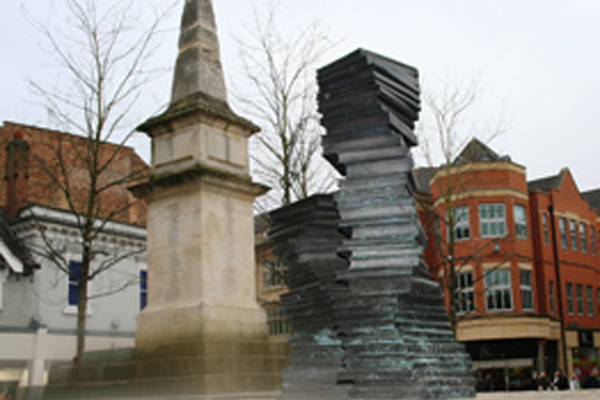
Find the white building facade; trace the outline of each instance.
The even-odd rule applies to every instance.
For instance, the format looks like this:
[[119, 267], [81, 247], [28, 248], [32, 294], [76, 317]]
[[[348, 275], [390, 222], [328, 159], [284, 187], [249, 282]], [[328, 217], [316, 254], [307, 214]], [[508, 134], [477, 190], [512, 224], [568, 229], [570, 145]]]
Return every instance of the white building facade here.
[[[21, 211], [18, 217], [10, 226], [3, 220], [4, 231], [0, 238], [0, 369], [0, 390], [8, 387], [12, 390], [17, 386], [38, 386], [46, 383], [48, 370], [54, 365], [71, 362], [75, 354], [76, 344], [77, 300], [78, 293], [77, 282], [39, 252], [49, 242], [71, 268], [76, 268], [81, 259], [81, 245], [74, 216], [64, 211], [38, 206], [32, 206]], [[137, 315], [145, 303], [146, 281], [146, 230], [142, 227], [120, 223], [110, 222], [103, 228], [101, 233], [93, 243], [95, 257], [92, 264], [92, 269], [100, 267], [110, 261], [115, 263], [91, 281], [86, 330], [86, 350], [98, 350], [133, 346]]]

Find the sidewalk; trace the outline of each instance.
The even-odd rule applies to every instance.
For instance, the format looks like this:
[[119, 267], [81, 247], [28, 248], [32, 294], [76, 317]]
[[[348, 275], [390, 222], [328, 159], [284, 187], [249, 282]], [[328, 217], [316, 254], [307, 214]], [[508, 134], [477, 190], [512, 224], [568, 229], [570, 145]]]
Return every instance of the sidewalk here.
[[600, 389], [589, 389], [583, 390], [572, 391], [568, 390], [562, 391], [541, 391], [543, 392], [529, 391], [502, 392], [484, 393], [478, 393], [476, 400], [507, 400], [511, 399], [518, 400], [540, 400], [544, 399], [567, 400], [600, 400]]

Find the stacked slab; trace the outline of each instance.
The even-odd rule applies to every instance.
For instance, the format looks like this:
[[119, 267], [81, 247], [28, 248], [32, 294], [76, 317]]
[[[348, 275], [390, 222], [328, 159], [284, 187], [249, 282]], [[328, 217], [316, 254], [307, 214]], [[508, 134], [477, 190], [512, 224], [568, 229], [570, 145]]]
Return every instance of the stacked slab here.
[[414, 185], [412, 173], [413, 163], [409, 149], [418, 143], [413, 132], [420, 108], [418, 74], [416, 69], [373, 53], [360, 49], [318, 71], [320, 111], [323, 115], [322, 122], [328, 133], [323, 138], [324, 155], [345, 178], [341, 180], [339, 193], [334, 196], [341, 219], [340, 228], [347, 235], [339, 253], [349, 261], [348, 271], [338, 271], [337, 280], [348, 284], [348, 291], [334, 303], [336, 322], [344, 350], [344, 362], [347, 374], [355, 382], [349, 397], [356, 399], [442, 399], [474, 397], [474, 380], [470, 374], [471, 364], [462, 345], [456, 342], [443, 305], [439, 287], [432, 279], [422, 259], [424, 242], [412, 193]]
[[293, 349], [290, 368], [285, 372], [283, 379], [283, 393], [280, 399], [289, 400], [334, 400], [348, 399], [349, 386], [345, 384], [341, 361], [343, 353], [340, 340], [337, 336], [333, 304], [335, 298], [340, 296], [347, 288], [335, 282], [337, 274], [347, 269], [347, 262], [335, 255], [343, 240], [338, 230], [339, 218], [332, 195], [317, 195], [279, 209], [270, 214], [272, 223], [270, 237], [274, 245], [274, 253], [288, 268], [286, 280], [290, 291], [282, 297], [282, 304], [292, 324], [293, 333], [289, 341]]

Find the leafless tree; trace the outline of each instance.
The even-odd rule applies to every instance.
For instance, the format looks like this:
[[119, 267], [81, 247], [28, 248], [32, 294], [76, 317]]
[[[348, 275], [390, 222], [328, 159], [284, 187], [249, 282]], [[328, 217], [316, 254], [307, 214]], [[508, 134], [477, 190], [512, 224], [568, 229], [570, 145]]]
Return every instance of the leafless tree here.
[[[430, 92], [425, 95], [425, 123], [420, 124], [420, 150], [422, 157], [438, 177], [439, 198], [442, 202], [444, 212], [440, 213], [425, 199], [417, 200], [426, 217], [425, 229], [434, 240], [439, 262], [429, 267], [433, 270], [442, 272], [438, 276], [443, 290], [448, 296], [448, 314], [453, 330], [456, 331], [458, 321], [457, 306], [463, 295], [459, 284], [459, 276], [467, 265], [482, 259], [498, 241], [494, 239], [486, 242], [466, 256], [458, 257], [456, 251], [457, 229], [465, 217], [456, 204], [459, 194], [473, 184], [471, 176], [468, 181], [463, 178], [455, 161], [460, 152], [471, 139], [478, 136], [466, 130], [464, 126], [467, 113], [471, 111], [477, 98], [478, 83], [475, 79], [468, 84], [453, 84], [448, 80], [440, 86], [441, 92]], [[482, 141], [490, 142], [505, 131], [501, 120], [491, 128], [487, 127], [476, 132], [483, 136]], [[436, 166], [434, 162], [437, 157], [441, 157], [441, 163]], [[484, 275], [475, 279], [484, 279]], [[503, 261], [497, 267], [502, 267]]]
[[[88, 283], [131, 253], [122, 253], [113, 257], [103, 257], [99, 263], [97, 240], [110, 221], [118, 220], [131, 207], [137, 206], [133, 197], [124, 202], [111, 203], [111, 193], [146, 177], [147, 167], [143, 162], [123, 170], [119, 165], [126, 159], [128, 150], [125, 145], [135, 131], [131, 113], [143, 94], [142, 89], [156, 77], [157, 70], [149, 61], [157, 44], [159, 29], [175, 3], [156, 9], [152, 18], [143, 17], [134, 11], [133, 1], [63, 0], [64, 9], [56, 7], [51, 23], [42, 23], [36, 18], [27, 15], [45, 41], [45, 47], [54, 58], [56, 78], [52, 85], [35, 79], [30, 81], [33, 92], [38, 95], [52, 122], [60, 129], [79, 136], [62, 136], [56, 144], [48, 145], [46, 154], [36, 159], [63, 199], [64, 207], [75, 219], [81, 255], [80, 273], [74, 274], [64, 254], [42, 231], [45, 247], [37, 252], [50, 260], [56, 267], [78, 280], [79, 290], [77, 321], [77, 342], [75, 364], [79, 362], [85, 349], [86, 313], [89, 296]], [[146, 13], [150, 4], [145, 4]]]
[[254, 136], [252, 159], [254, 172], [260, 180], [274, 188], [258, 205], [261, 210], [287, 204], [315, 193], [328, 191], [334, 186], [333, 169], [321, 158], [319, 119], [316, 108], [316, 63], [332, 46], [332, 42], [318, 20], [298, 29], [290, 36], [283, 35], [278, 29], [276, 21], [277, 4], [271, 2], [266, 12], [260, 13], [255, 9], [253, 25], [247, 28], [244, 38], [238, 38], [240, 59], [243, 66], [242, 74], [248, 89], [236, 95], [236, 99], [245, 112], [262, 127], [262, 132]]

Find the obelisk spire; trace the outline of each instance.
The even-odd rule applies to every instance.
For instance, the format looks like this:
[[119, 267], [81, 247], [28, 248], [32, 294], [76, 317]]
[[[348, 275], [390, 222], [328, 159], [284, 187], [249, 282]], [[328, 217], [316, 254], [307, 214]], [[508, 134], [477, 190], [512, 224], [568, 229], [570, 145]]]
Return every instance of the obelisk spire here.
[[212, 0], [186, 0], [181, 22], [181, 29], [179, 43], [179, 52], [176, 64], [172, 90], [171, 104], [172, 106], [191, 95], [208, 101], [219, 100], [226, 103], [226, 92], [219, 52], [219, 46]]

